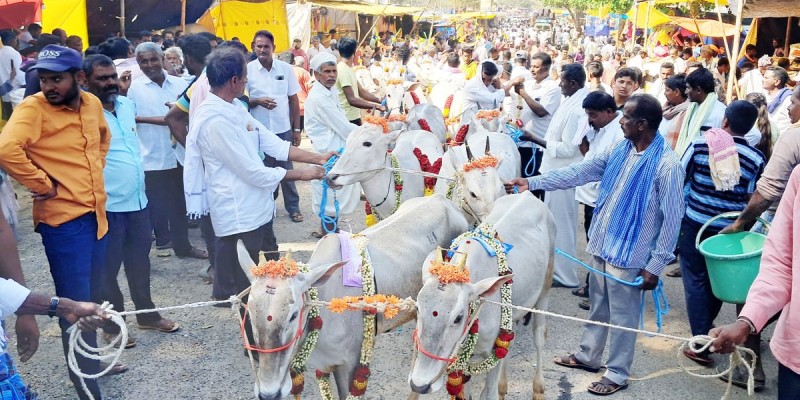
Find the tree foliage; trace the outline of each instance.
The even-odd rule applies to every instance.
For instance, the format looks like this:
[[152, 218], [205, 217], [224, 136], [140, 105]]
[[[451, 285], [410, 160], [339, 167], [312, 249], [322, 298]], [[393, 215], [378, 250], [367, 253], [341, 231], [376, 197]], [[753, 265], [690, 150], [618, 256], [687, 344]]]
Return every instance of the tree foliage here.
[[633, 0], [547, 0], [543, 0], [543, 4], [548, 7], [555, 8], [562, 8], [567, 10], [571, 15], [576, 28], [582, 32], [581, 22], [584, 18], [586, 10], [598, 9], [604, 6], [610, 5], [612, 13], [622, 14], [627, 12], [633, 4]]

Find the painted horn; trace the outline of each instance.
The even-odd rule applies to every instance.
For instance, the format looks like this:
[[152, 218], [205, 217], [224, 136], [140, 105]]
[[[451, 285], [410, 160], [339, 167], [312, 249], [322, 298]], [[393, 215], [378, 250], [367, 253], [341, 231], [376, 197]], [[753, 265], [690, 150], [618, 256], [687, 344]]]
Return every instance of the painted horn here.
[[267, 262], [264, 251], [259, 251], [259, 265], [265, 265]]
[[467, 253], [462, 253], [462, 256], [457, 264], [460, 269], [464, 269], [466, 265]]
[[285, 259], [288, 261], [292, 261], [292, 251], [293, 250], [289, 249], [286, 254]]
[[443, 251], [444, 251], [441, 247], [437, 246], [436, 252], [436, 256], [435, 261], [441, 263], [443, 263], [444, 262], [443, 257]]
[[490, 153], [490, 139], [487, 135], [485, 147], [485, 155], [489, 155]]
[[474, 159], [474, 157], [472, 153], [469, 145], [466, 139], [465, 138], [464, 143], [468, 160], [469, 161], [473, 161]]

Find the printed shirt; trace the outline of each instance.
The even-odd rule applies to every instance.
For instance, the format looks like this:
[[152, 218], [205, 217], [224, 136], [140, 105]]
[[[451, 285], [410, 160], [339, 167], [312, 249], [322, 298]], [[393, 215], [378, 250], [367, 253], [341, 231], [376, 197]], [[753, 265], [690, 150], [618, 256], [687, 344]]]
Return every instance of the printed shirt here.
[[135, 115], [135, 108], [132, 102], [124, 96], [119, 96], [115, 102], [113, 113], [104, 109], [104, 114], [111, 133], [111, 139], [109, 151], [106, 157], [106, 166], [104, 170], [105, 185], [107, 194], [107, 212], [129, 212], [142, 210], [147, 206], [148, 202], [145, 192], [145, 180], [143, 161], [140, 150], [139, 138], [136, 130]]
[[[184, 79], [164, 73], [165, 79], [161, 87], [145, 75], [133, 81], [127, 95], [136, 107], [136, 116], [145, 117], [164, 117], [170, 108], [165, 104], [175, 102], [188, 87], [188, 83]], [[177, 159], [174, 146], [169, 127], [151, 124], [137, 123], [137, 129], [140, 141], [144, 167], [145, 171], [156, 171], [173, 169], [177, 167]]]
[[275, 59], [273, 60], [272, 69], [268, 71], [257, 59], [247, 63], [247, 89], [251, 99], [268, 97], [274, 99], [277, 105], [274, 109], [268, 110], [261, 106], [251, 108], [251, 114], [268, 129], [278, 135], [292, 129], [290, 117], [289, 97], [297, 94], [300, 90], [298, 81], [291, 67], [288, 63]]
[[[673, 253], [684, 211], [684, 202], [682, 188], [684, 173], [679, 160], [668, 144], [664, 143], [665, 148], [654, 179], [640, 235], [633, 249], [628, 268], [644, 269], [656, 275], [660, 275], [664, 268], [674, 257]], [[547, 191], [562, 190], [602, 180], [608, 162], [614, 149], [610, 149], [598, 155], [567, 167], [551, 171], [536, 177], [528, 178], [529, 190], [543, 190]], [[645, 152], [636, 152], [634, 147], [628, 152], [624, 164], [605, 205], [593, 217], [586, 252], [599, 257], [604, 246], [605, 236], [612, 218], [612, 211], [624, 196], [629, 195], [624, 192], [632, 168]]]
[[102, 238], [107, 231], [106, 206], [106, 194], [104, 185], [103, 170], [110, 143], [110, 134], [101, 103], [95, 96], [85, 92], [80, 92], [81, 104], [79, 110], [73, 110], [64, 105], [51, 105], [41, 92], [25, 99], [15, 111], [0, 135], [0, 167], [26, 187], [36, 193], [43, 194], [50, 192], [54, 185], [53, 181], [57, 181], [56, 196], [46, 201], [33, 201], [33, 224], [44, 223], [51, 226], [58, 226], [90, 212], [95, 212], [98, 225], [97, 237]]

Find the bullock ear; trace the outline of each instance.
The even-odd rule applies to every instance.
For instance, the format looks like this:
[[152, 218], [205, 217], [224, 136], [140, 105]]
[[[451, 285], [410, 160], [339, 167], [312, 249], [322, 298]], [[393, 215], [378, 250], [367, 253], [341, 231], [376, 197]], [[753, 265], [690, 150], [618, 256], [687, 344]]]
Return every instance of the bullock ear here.
[[384, 136], [386, 139], [388, 144], [392, 144], [396, 142], [396, 141], [400, 135], [404, 130], [401, 129], [384, 134]]
[[300, 292], [306, 292], [309, 288], [322, 285], [340, 268], [348, 262], [346, 260], [331, 264], [317, 266], [306, 273], [298, 274], [298, 281]]
[[243, 271], [247, 276], [251, 283], [254, 279], [252, 273], [252, 268], [256, 265], [254, 261], [251, 257], [242, 240], [237, 240], [237, 253], [239, 262], [241, 267]]
[[489, 278], [484, 279], [472, 285], [473, 291], [474, 301], [478, 297], [488, 297], [493, 295], [496, 291], [500, 289], [502, 285], [512, 280], [514, 274], [510, 274], [497, 277]]

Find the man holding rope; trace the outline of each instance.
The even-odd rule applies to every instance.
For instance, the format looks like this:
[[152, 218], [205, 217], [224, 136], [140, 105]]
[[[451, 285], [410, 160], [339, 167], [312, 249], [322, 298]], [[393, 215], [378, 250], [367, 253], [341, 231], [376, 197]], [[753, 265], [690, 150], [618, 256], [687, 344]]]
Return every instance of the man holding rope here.
[[[592, 274], [590, 296], [591, 310], [588, 319], [636, 329], [639, 324], [643, 298], [642, 291], [656, 289], [662, 271], [672, 259], [684, 208], [682, 188], [684, 173], [677, 157], [657, 130], [661, 120], [661, 106], [655, 98], [649, 95], [634, 95], [625, 105], [620, 123], [626, 140], [590, 159], [531, 178], [517, 178], [505, 183], [506, 191], [511, 193], [515, 190], [561, 190], [599, 181], [600, 188], [593, 220], [590, 228], [587, 252], [593, 255], [592, 266], [605, 274]], [[608, 395], [627, 388], [636, 342], [636, 333], [589, 325], [585, 328], [579, 352], [554, 359], [555, 363], [565, 367], [597, 372], [603, 364], [602, 357], [606, 342], [610, 335], [610, 349], [606, 372], [602, 378], [588, 387], [589, 392], [599, 395]], [[641, 276], [641, 285], [631, 284]]]

